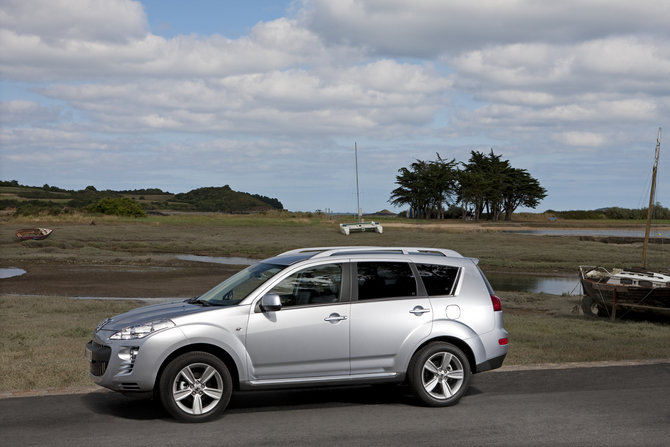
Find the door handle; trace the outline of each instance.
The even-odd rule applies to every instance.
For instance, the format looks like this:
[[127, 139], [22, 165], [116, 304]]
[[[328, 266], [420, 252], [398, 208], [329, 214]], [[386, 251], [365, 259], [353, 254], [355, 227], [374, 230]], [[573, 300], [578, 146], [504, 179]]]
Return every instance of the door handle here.
[[324, 321], [333, 322], [337, 322], [348, 319], [347, 318], [347, 316], [340, 316], [339, 314], [335, 313], [334, 313], [325, 318]]
[[430, 309], [426, 309], [421, 306], [417, 306], [408, 312], [415, 314], [413, 315], [418, 316], [419, 316], [423, 314], [423, 313], [430, 312]]

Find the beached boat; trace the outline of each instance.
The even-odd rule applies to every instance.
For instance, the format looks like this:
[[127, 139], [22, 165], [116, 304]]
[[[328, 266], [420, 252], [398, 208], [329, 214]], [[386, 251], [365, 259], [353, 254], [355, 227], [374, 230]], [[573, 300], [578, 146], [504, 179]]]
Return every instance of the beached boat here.
[[630, 313], [649, 313], [662, 315], [670, 317], [670, 274], [651, 272], [646, 269], [646, 256], [649, 239], [657, 170], [660, 151], [661, 128], [659, 128], [652, 178], [651, 190], [641, 267], [608, 270], [602, 267], [592, 266], [580, 266], [580, 280], [584, 294], [581, 305], [584, 314], [590, 316], [608, 316], [614, 321], [618, 312], [622, 315]]
[[642, 269], [614, 269], [610, 271], [602, 267], [588, 266], [580, 266], [580, 279], [585, 295], [582, 301], [582, 309], [585, 315], [616, 318], [617, 311], [621, 315], [631, 312], [638, 313], [642, 312], [670, 316], [670, 275], [646, 271]]
[[29, 229], [22, 229], [18, 230], [15, 234], [21, 240], [41, 240], [49, 236], [53, 231], [53, 229], [39, 228], [33, 228]]

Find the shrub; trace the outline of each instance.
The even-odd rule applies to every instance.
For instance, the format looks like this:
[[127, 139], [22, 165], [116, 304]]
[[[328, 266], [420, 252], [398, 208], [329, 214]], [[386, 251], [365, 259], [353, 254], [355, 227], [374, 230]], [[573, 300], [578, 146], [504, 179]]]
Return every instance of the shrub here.
[[102, 198], [94, 205], [89, 206], [87, 209], [92, 212], [93, 212], [123, 216], [146, 217], [146, 215], [140, 204], [129, 198]]

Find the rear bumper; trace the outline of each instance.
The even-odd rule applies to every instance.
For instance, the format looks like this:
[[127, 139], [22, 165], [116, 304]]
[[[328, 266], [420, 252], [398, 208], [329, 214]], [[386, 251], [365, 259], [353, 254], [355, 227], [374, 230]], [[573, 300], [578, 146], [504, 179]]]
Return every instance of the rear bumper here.
[[504, 354], [500, 356], [486, 361], [480, 364], [476, 365], [476, 371], [473, 371], [473, 373], [478, 373], [495, 369], [500, 368], [502, 365], [507, 354]]

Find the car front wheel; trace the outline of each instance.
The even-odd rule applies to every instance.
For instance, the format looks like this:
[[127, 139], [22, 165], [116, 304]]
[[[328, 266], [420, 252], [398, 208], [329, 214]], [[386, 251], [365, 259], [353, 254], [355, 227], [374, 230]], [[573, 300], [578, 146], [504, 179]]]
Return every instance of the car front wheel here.
[[416, 352], [409, 364], [408, 376], [410, 388], [415, 396], [429, 406], [448, 406], [455, 405], [468, 390], [471, 373], [470, 366], [466, 356], [460, 349], [451, 344], [443, 342], [436, 342], [428, 345]]
[[177, 419], [183, 422], [204, 422], [212, 420], [221, 414], [229, 402], [232, 392], [232, 382], [230, 374], [224, 363], [218, 358], [211, 354], [204, 352], [192, 352], [181, 355], [169, 363], [161, 377], [159, 387], [161, 401], [165, 409]]

